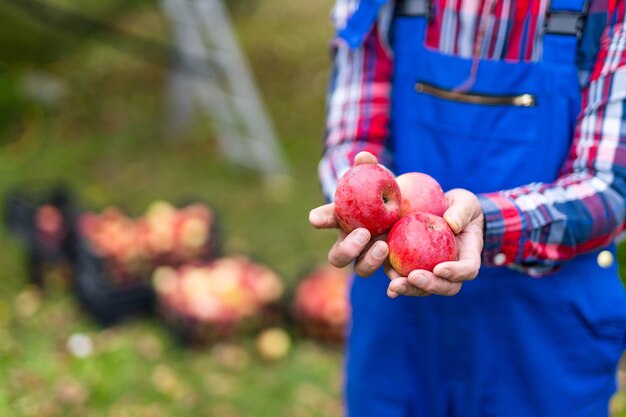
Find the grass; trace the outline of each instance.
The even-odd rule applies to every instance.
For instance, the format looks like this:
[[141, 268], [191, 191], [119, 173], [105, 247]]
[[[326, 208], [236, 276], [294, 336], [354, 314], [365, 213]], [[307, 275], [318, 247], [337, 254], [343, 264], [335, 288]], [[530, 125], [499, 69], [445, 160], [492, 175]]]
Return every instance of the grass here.
[[[66, 88], [63, 100], [57, 106], [41, 107], [24, 100], [25, 127], [18, 144], [0, 146], [0, 199], [16, 185], [62, 181], [70, 185], [86, 208], [98, 209], [114, 203], [136, 214], [157, 198], [173, 201], [196, 199], [210, 203], [217, 211], [224, 229], [226, 253], [246, 253], [272, 266], [290, 284], [312, 266], [325, 260], [325, 251], [334, 239], [333, 234], [311, 230], [306, 220], [309, 209], [323, 202], [315, 170], [321, 147], [325, 92], [329, 66], [328, 42], [332, 33], [327, 19], [332, 0], [318, 2], [242, 0], [230, 3], [239, 36], [276, 126], [292, 172], [291, 186], [266, 182], [255, 173], [226, 163], [219, 153], [208, 122], [200, 113], [184, 138], [165, 135], [162, 114], [165, 64], [123, 52], [104, 35], [96, 33], [77, 39], [26, 19], [26, 24], [3, 28], [13, 42], [0, 76], [17, 86], [24, 73], [41, 68], [57, 76]], [[103, 331], [83, 313], [64, 285], [51, 286], [45, 294], [28, 284], [23, 249], [0, 230], [0, 415], [8, 417], [49, 416], [164, 417], [171, 416], [270, 417], [333, 417], [341, 415], [342, 352], [301, 340], [296, 342], [287, 360], [267, 364], [256, 353], [252, 337], [221, 343], [205, 350], [183, 350], [157, 322], [148, 318]], [[166, 39], [167, 24], [151, 3], [135, 2], [126, 10], [118, 2], [110, 1], [87, 11], [109, 15], [115, 10], [115, 24], [125, 30], [154, 39]], [[83, 359], [68, 354], [67, 339], [77, 332], [91, 337], [94, 353]], [[626, 408], [624, 396], [616, 400], [615, 411]], [[83, 3], [58, 0], [55, 4], [76, 6]]]
[[[333, 234], [312, 231], [307, 222], [308, 209], [322, 202], [315, 171], [321, 145], [330, 30], [327, 19], [330, 2], [258, 2], [236, 2], [233, 7], [237, 30], [278, 131], [291, 168], [292, 184], [267, 183], [253, 172], [226, 163], [219, 153], [207, 120], [199, 113], [190, 132], [184, 138], [165, 135], [162, 115], [165, 66], [122, 52], [100, 35], [89, 36], [62, 54], [55, 51], [54, 59], [46, 57], [43, 68], [61, 78], [66, 91], [63, 101], [55, 108], [28, 107], [25, 129], [17, 146], [5, 146], [0, 153], [0, 197], [19, 184], [37, 184], [61, 181], [70, 185], [86, 208], [98, 209], [113, 203], [137, 214], [156, 198], [177, 201], [193, 198], [210, 203], [218, 213], [224, 231], [226, 253], [246, 253], [270, 265], [292, 284], [303, 271], [322, 261]], [[268, 364], [257, 355], [252, 337], [229, 341], [201, 351], [183, 350], [158, 323], [148, 318], [103, 331], [87, 318], [66, 288], [55, 286], [44, 294], [28, 285], [23, 249], [3, 232], [0, 259], [0, 410], [1, 416], [256, 416], [340, 416], [341, 355], [338, 350], [302, 341], [295, 344], [287, 360]], [[115, 24], [142, 35], [165, 40], [166, 24], [150, 4], [119, 14]], [[71, 356], [66, 346], [69, 337], [78, 332], [90, 337], [95, 347], [92, 355], [84, 359]], [[4, 77], [17, 84], [20, 75], [43, 64], [24, 53], [19, 63], [12, 63]]]

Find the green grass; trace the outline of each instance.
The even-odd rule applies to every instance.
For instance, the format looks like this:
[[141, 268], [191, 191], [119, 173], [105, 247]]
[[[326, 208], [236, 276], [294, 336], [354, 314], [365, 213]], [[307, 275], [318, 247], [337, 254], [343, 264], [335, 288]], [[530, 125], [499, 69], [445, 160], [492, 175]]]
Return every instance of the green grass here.
[[[172, 138], [163, 133], [163, 104], [164, 66], [126, 54], [96, 37], [69, 40], [67, 51], [54, 50], [40, 60], [29, 55], [30, 38], [21, 31], [19, 37], [26, 50], [14, 56], [19, 62], [9, 63], [3, 77], [16, 84], [28, 68], [42, 68], [60, 76], [68, 92], [59, 107], [43, 110], [33, 105], [24, 111], [27, 128], [16, 146], [5, 146], [0, 153], [0, 198], [18, 184], [43, 184], [59, 180], [70, 185], [86, 208], [99, 209], [114, 203], [137, 215], [156, 199], [175, 201], [198, 199], [214, 206], [222, 224], [226, 253], [245, 253], [270, 265], [290, 284], [304, 271], [325, 259], [325, 249], [333, 239], [332, 233], [315, 232], [307, 223], [308, 209], [322, 202], [315, 170], [321, 150], [325, 88], [328, 66], [327, 43], [331, 33], [327, 19], [330, 1], [308, 4], [292, 1], [236, 2], [233, 8], [237, 29], [280, 136], [292, 171], [292, 184], [287, 188], [267, 183], [255, 173], [226, 163], [219, 153], [206, 119], [200, 114], [186, 138]], [[1, 231], [0, 268], [0, 414], [4, 416], [268, 416], [341, 416], [341, 352], [299, 340], [286, 360], [268, 364], [257, 355], [251, 335], [202, 350], [183, 350], [155, 320], [144, 319], [103, 331], [83, 313], [67, 288], [55, 286], [43, 294], [28, 285], [23, 249]], [[115, 24], [143, 35], [165, 40], [166, 24], [150, 5], [134, 8], [119, 14]], [[94, 341], [94, 354], [84, 359], [71, 357], [65, 345], [73, 333], [85, 333]], [[37, 28], [37, 33], [46, 33], [47, 28]]]
[[[313, 231], [307, 223], [308, 210], [322, 202], [315, 169], [321, 150], [325, 91], [329, 65], [328, 42], [332, 32], [327, 18], [332, 0], [317, 2], [254, 0], [239, 0], [231, 4], [238, 32], [276, 126], [293, 173], [290, 188], [266, 183], [255, 173], [230, 165], [220, 156], [206, 118], [199, 116], [185, 138], [172, 138], [163, 133], [163, 93], [165, 65], [121, 52], [101, 34], [75, 38], [22, 18], [1, 29], [8, 57], [0, 66], [0, 76], [16, 85], [25, 71], [42, 68], [61, 77], [68, 93], [57, 107], [43, 109], [0, 88], [0, 109], [10, 99], [23, 106], [26, 128], [17, 145], [0, 147], [0, 200], [16, 185], [62, 181], [70, 185], [86, 208], [99, 209], [114, 203], [137, 215], [156, 198], [177, 201], [196, 199], [210, 203], [216, 210], [223, 227], [225, 252], [249, 254], [276, 269], [289, 285], [313, 265], [324, 261], [334, 233]], [[257, 355], [251, 336], [200, 350], [183, 350], [155, 320], [143, 319], [103, 331], [83, 313], [66, 287], [55, 285], [43, 294], [28, 284], [23, 248], [0, 229], [0, 413], [1, 417], [54, 416], [159, 417], [180, 416], [263, 417], [333, 417], [341, 415], [342, 354], [339, 350], [298, 339], [286, 360], [268, 364]], [[85, 11], [100, 17], [115, 12], [115, 24], [129, 31], [156, 39], [166, 39], [166, 23], [150, 2], [134, 2], [132, 8], [123, 9], [120, 2], [111, 0]], [[82, 359], [71, 356], [65, 346], [69, 337], [77, 332], [86, 334], [94, 341], [94, 354]], [[615, 411], [626, 409], [626, 400], [619, 396]], [[0, 16], [16, 18], [15, 12], [0, 9]], [[77, 6], [80, 2], [58, 0], [55, 4]]]

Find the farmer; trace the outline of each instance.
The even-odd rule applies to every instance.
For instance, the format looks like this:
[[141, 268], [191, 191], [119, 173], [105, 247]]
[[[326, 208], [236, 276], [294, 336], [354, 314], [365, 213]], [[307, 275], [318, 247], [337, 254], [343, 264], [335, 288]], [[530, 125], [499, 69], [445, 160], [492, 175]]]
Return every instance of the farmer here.
[[[338, 0], [333, 15], [338, 31], [334, 44], [334, 70], [330, 86], [325, 151], [319, 170], [324, 192], [331, 201], [338, 178], [354, 163], [383, 163], [398, 174], [415, 171], [431, 174], [447, 192], [449, 207], [444, 217], [457, 235], [459, 261], [440, 264], [431, 272], [415, 270], [405, 277], [383, 266], [389, 249], [383, 240], [362, 229], [340, 234], [328, 257], [338, 267], [354, 263], [356, 274], [370, 279], [355, 279], [351, 292], [353, 311], [347, 351], [347, 406], [350, 417], [560, 417], [606, 416], [610, 397], [615, 391], [615, 373], [626, 335], [626, 296], [618, 276], [614, 240], [624, 228], [626, 205], [626, 37], [624, 0], [496, 0], [342, 0]], [[332, 203], [312, 210], [309, 221], [317, 228], [335, 228]]]

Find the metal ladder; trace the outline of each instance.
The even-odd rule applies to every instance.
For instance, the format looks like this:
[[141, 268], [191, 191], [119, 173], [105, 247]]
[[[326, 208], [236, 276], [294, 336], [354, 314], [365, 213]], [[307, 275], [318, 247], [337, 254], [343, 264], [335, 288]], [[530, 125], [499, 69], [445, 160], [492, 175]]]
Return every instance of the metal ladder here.
[[162, 0], [162, 6], [172, 23], [174, 43], [177, 53], [173, 58], [168, 84], [167, 97], [167, 108], [168, 125], [172, 131], [179, 132], [187, 129], [197, 105], [208, 113], [216, 133], [218, 145], [224, 156], [234, 163], [259, 171], [266, 177], [287, 176], [289, 169], [279, 144], [275, 130], [252, 76], [235, 34], [228, 11], [220, 0]]

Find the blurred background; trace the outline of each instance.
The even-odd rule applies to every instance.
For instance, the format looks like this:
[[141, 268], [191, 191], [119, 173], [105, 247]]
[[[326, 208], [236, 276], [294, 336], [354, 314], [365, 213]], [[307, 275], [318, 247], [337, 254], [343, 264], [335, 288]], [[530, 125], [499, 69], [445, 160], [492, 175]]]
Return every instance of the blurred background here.
[[[333, 32], [328, 17], [333, 0], [303, 2], [294, 0], [158, 1], [0, 0], [0, 197], [4, 224], [0, 235], [0, 416], [66, 416], [149, 417], [172, 416], [269, 417], [342, 416], [342, 329], [349, 309], [345, 303], [347, 275], [325, 265], [326, 253], [335, 233], [315, 231], [306, 222], [309, 209], [323, 202], [315, 170], [322, 148], [325, 91], [330, 63], [328, 44]], [[626, 415], [626, 397], [620, 392], [611, 404], [613, 415]]]

